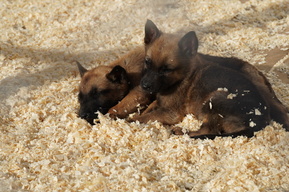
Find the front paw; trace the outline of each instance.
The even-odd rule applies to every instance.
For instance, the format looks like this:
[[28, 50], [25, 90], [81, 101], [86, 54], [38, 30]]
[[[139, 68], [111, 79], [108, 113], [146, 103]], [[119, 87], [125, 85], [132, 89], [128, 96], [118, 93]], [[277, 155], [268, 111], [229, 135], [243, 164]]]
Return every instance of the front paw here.
[[183, 135], [186, 133], [184, 133], [182, 128], [181, 127], [173, 126], [171, 129], [172, 134], [177, 135]]
[[119, 116], [118, 111], [116, 109], [112, 108], [110, 109], [109, 109], [108, 113], [110, 118], [115, 119], [117, 119]]

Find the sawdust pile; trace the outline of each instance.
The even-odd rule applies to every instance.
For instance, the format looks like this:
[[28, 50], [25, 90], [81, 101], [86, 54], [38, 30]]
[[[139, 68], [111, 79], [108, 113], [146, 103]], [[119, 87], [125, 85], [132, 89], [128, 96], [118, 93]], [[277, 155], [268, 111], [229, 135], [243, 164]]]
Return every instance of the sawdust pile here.
[[[154, 1], [118, 0], [110, 1], [78, 0], [74, 1], [2, 0], [0, 4], [0, 131], [0, 191], [162, 191], [289, 191], [289, 133], [285, 132], [282, 127], [274, 122], [264, 130], [257, 133], [256, 137], [249, 139], [241, 137], [235, 139], [227, 138], [218, 138], [214, 140], [194, 140], [184, 136], [173, 136], [160, 124], [155, 122], [147, 125], [126, 122], [122, 120], [113, 121], [106, 116], [101, 116], [100, 123], [92, 127], [77, 117], [76, 112], [78, 107], [77, 98], [79, 78], [77, 67], [71, 62], [76, 59], [88, 68], [109, 63], [136, 46], [142, 44], [144, 24], [148, 18], [154, 21], [163, 31], [183, 33], [195, 29], [201, 43], [199, 52], [223, 56], [235, 56], [248, 61], [264, 71], [282, 102], [289, 108], [288, 76], [289, 72], [289, 3], [285, 0], [241, 0], [224, 1], [220, 0], [184, 0]], [[198, 129], [200, 123], [189, 115], [179, 124], [186, 129]]]

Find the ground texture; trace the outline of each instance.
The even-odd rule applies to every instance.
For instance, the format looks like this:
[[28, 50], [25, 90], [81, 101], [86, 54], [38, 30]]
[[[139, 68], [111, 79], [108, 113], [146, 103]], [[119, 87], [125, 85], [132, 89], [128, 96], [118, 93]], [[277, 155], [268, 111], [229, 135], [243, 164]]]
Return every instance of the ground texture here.
[[[183, 33], [193, 30], [197, 33], [200, 43], [199, 52], [222, 56], [234, 56], [250, 62], [262, 70], [268, 78], [281, 101], [289, 108], [289, 14], [289, 2], [285, 0], [233, 0], [229, 1], [217, 0], [176, 0], [160, 1], [116, 0], [112, 1], [76, 0], [44, 1], [32, 0], [1, 0], [0, 5], [0, 139], [0, 192], [38, 191], [190, 191], [289, 191], [289, 136], [280, 125], [273, 122], [253, 138], [218, 138], [214, 140], [194, 140], [187, 137], [171, 135], [162, 125], [156, 122], [145, 125], [134, 123], [128, 123], [123, 120], [112, 120], [106, 116], [100, 116], [100, 123], [92, 127], [76, 115], [78, 104], [77, 100], [78, 86], [80, 78], [73, 60], [77, 60], [88, 68], [107, 64], [133, 48], [142, 44], [146, 19], [152, 19], [162, 31]], [[201, 124], [189, 114], [179, 125], [185, 129], [196, 130]]]

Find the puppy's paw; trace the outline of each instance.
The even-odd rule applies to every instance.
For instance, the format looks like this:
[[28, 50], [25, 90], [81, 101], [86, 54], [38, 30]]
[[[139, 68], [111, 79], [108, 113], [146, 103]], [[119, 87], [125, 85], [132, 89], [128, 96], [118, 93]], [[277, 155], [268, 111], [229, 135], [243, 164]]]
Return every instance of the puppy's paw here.
[[113, 120], [117, 119], [118, 115], [118, 111], [115, 109], [114, 108], [110, 108], [108, 112], [110, 118], [115, 119]]
[[171, 132], [175, 135], [183, 135], [186, 133], [184, 133], [182, 128], [180, 127], [175, 126], [171, 128]]

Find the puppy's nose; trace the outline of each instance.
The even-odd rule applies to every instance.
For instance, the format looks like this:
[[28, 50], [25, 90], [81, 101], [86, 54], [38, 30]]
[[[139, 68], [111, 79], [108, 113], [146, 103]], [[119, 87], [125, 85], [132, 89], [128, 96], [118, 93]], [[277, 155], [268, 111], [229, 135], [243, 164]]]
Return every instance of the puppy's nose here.
[[144, 89], [148, 89], [149, 86], [146, 84], [142, 84], [142, 88]]
[[94, 119], [97, 118], [97, 115], [94, 115], [94, 116], [89, 113], [85, 112], [81, 112], [83, 113], [79, 113], [78, 115], [80, 118], [85, 120], [92, 125], [94, 125]]
[[151, 85], [148, 84], [143, 82], [142, 85], [141, 85], [144, 90], [150, 90], [151, 89]]
[[89, 113], [88, 113], [82, 112], [84, 113], [79, 113], [79, 117], [83, 119], [87, 119], [89, 117]]

